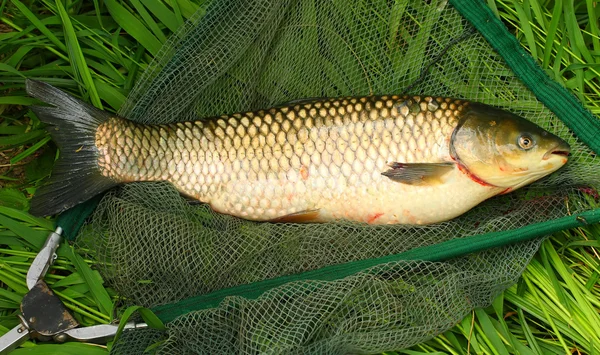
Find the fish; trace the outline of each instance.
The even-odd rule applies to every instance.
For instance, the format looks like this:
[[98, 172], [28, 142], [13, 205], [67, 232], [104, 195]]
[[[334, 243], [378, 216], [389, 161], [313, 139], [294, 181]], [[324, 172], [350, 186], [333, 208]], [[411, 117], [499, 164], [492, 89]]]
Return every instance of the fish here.
[[168, 181], [185, 197], [208, 204], [214, 211], [248, 220], [278, 223], [315, 223], [341, 220], [372, 224], [428, 225], [454, 219], [493, 196], [509, 193], [552, 173], [567, 164], [570, 148], [567, 142], [526, 119], [504, 110], [468, 100], [418, 95], [382, 95], [376, 96], [304, 99], [270, 108], [178, 123], [150, 125], [138, 123], [96, 108], [44, 82], [27, 79], [26, 86], [28, 94], [52, 106], [35, 105], [30, 108], [47, 126], [52, 138], [60, 150], [60, 155], [47, 183], [36, 191], [31, 201], [30, 213], [39, 216], [58, 214], [119, 184], [142, 181]]

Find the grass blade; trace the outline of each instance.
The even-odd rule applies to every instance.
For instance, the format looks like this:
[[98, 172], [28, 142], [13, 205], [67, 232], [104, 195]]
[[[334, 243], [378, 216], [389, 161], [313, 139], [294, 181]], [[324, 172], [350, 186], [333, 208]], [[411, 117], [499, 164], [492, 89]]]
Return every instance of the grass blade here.
[[22, 152], [16, 155], [12, 158], [10, 160], [10, 164], [15, 164], [33, 154], [48, 143], [51, 139], [51, 137], [47, 136]]
[[108, 316], [112, 315], [113, 304], [111, 299], [103, 285], [98, 283], [98, 278], [80, 255], [77, 254], [71, 246], [70, 251], [67, 256], [76, 267], [88, 286], [91, 293], [102, 313]]
[[554, 43], [554, 39], [558, 30], [559, 22], [563, 17], [559, 15], [562, 13], [562, 0], [555, 0], [555, 5], [553, 9], [553, 13], [551, 21], [546, 34], [547, 37], [546, 44], [544, 47], [544, 51], [542, 65], [545, 68], [549, 66], [553, 47]]
[[559, 282], [554, 271], [551, 266], [550, 261], [549, 262], [545, 248], [541, 248], [540, 253], [543, 265], [546, 272], [546, 276], [550, 279], [554, 290], [556, 294], [560, 304], [564, 307], [565, 310], [569, 310], [569, 301], [566, 296], [564, 291]]
[[15, 303], [16, 305], [15, 309], [16, 308], [18, 308], [21, 302], [23, 297], [16, 293], [8, 291], [8, 290], [1, 288], [0, 289], [0, 297], [3, 297]]
[[56, 4], [63, 26], [70, 60], [77, 76], [81, 81], [90, 97], [92, 104], [98, 108], [102, 109], [102, 104], [99, 97], [90, 72], [80, 47], [76, 34], [69, 16], [60, 0], [56, 0]]
[[598, 20], [597, 22], [598, 17], [595, 12], [596, 12], [595, 7], [598, 5], [592, 1], [586, 1], [586, 3], [588, 14], [588, 18], [593, 20], [588, 22], [592, 36], [591, 37], [594, 50], [596, 51], [600, 50], [600, 32], [598, 26]]
[[538, 306], [542, 311], [545, 317], [553, 331], [557, 336], [559, 342], [566, 354], [570, 352], [563, 337], [561, 333], [558, 329], [553, 319], [549, 314], [547, 309], [544, 304], [541, 300], [538, 294], [538, 290], [533, 286], [529, 280], [525, 278], [525, 281], [528, 289], [530, 289], [533, 296]]
[[65, 287], [85, 283], [85, 281], [81, 275], [77, 272], [75, 272], [54, 283], [52, 287]]
[[4, 97], [0, 97], [0, 105], [20, 105], [27, 106], [40, 103], [40, 101], [36, 99], [28, 97], [20, 96], [2, 96]]
[[43, 344], [25, 348], [19, 348], [10, 353], [16, 355], [79, 355], [83, 354], [90, 355], [107, 355], [109, 352], [107, 348], [95, 345], [82, 343], [70, 342], [71, 343], [57, 344]]
[[575, 49], [582, 55], [584, 60], [589, 63], [593, 63], [594, 61], [584, 41], [582, 33], [579, 27], [578, 21], [575, 12], [574, 5], [574, 1], [566, 1], [564, 4], [564, 17], [567, 28], [567, 34], [569, 37], [571, 42], [571, 46]]
[[129, 319], [135, 312], [139, 312], [141, 316], [149, 327], [161, 330], [165, 330], [166, 329], [164, 325], [160, 319], [149, 309], [139, 306], [131, 306], [124, 311], [119, 324], [118, 329], [115, 336], [115, 344], [123, 331], [123, 330]]
[[175, 0], [170, 0], [171, 5], [174, 11], [175, 16], [179, 25], [178, 27], [182, 25], [184, 21], [183, 18], [181, 10], [180, 10], [178, 2]]
[[22, 192], [16, 189], [8, 188], [0, 189], [0, 207], [13, 207], [18, 208], [24, 210], [28, 209], [29, 201]]
[[[22, 145], [33, 141], [47, 134], [44, 130], [34, 130], [26, 133], [10, 135], [11, 136], [0, 137], [0, 147], [5, 146], [13, 146]], [[0, 96], [0, 100], [2, 99]]]
[[11, 1], [29, 21], [53, 43], [57, 48], [63, 52], [67, 52], [67, 49], [64, 43], [57, 38], [52, 31], [51, 31], [30, 11], [28, 7], [23, 4], [18, 0], [11, 0]]
[[157, 17], [160, 21], [163, 24], [173, 32], [177, 31], [181, 23], [177, 19], [172, 11], [160, 1], [150, 0], [140, 0], [143, 5], [151, 11], [153, 15]]
[[[14, 67], [15, 69], [19, 67], [22, 61], [27, 55], [30, 51], [34, 49], [34, 45], [24, 45], [18, 49], [9, 57], [4, 61], [6, 65]], [[24, 73], [18, 72], [20, 76], [25, 77]]]
[[21, 238], [29, 243], [33, 247], [35, 251], [39, 251], [43, 245], [48, 235], [48, 231], [38, 230], [34, 229], [16, 221], [3, 215], [0, 215], [0, 226], [2, 226], [13, 232]]
[[559, 274], [567, 286], [567, 288], [576, 300], [575, 304], [581, 311], [586, 322], [592, 329], [591, 334], [595, 334], [594, 336], [596, 343], [600, 344], [600, 338], [597, 337], [600, 335], [600, 319], [597, 312], [591, 307], [584, 294], [587, 290], [578, 286], [574, 281], [570, 270], [561, 262], [560, 258], [551, 244], [546, 243], [544, 248], [552, 262], [554, 268]]
[[0, 135], [7, 135], [22, 134], [26, 132], [27, 126], [25, 125], [21, 125], [17, 126], [0, 126]]
[[[188, 19], [194, 15], [199, 8], [199, 5], [189, 0], [175, 0], [181, 12], [182, 16]], [[207, 1], [201, 1], [200, 4], [201, 4]]]
[[25, 75], [16, 69], [14, 67], [4, 63], [0, 63], [0, 72], [4, 71], [25, 78]]
[[476, 316], [480, 323], [483, 333], [493, 347], [494, 351], [501, 355], [509, 355], [509, 352], [501, 338], [499, 337], [498, 333], [493, 325], [491, 320], [488, 314], [481, 308], [477, 308], [475, 311]]
[[20, 273], [5, 263], [0, 263], [0, 281], [7, 285], [9, 287], [15, 292], [23, 296], [28, 291], [25, 280], [25, 275]]
[[0, 213], [11, 218], [25, 223], [34, 226], [43, 228], [48, 232], [55, 230], [53, 222], [47, 219], [32, 216], [32, 215], [23, 211], [7, 207], [0, 206]]
[[[163, 43], [166, 41], [166, 37], [162, 31], [149, 13], [139, 0], [130, 0], [132, 4], [137, 12], [142, 18], [147, 26], [161, 43]], [[155, 3], [159, 3], [158, 1]]]
[[[528, 344], [536, 354], [542, 354], [542, 351], [527, 322], [524, 313], [523, 309], [521, 307], [517, 307], [517, 314], [526, 339]], [[525, 292], [526, 284], [521, 278], [517, 286], [517, 295], [523, 297]]]
[[513, 4], [517, 12], [521, 26], [521, 30], [524, 34], [530, 51], [533, 58], [537, 58], [537, 48], [533, 32], [529, 22], [529, 18], [526, 14], [525, 11], [518, 2], [514, 2]]
[[134, 38], [154, 56], [158, 53], [162, 45], [160, 41], [132, 14], [124, 7], [116, 2], [115, 0], [105, 0], [105, 3], [110, 13], [118, 24], [129, 34]]
[[124, 102], [125, 102], [126, 98], [120, 91], [106, 83], [102, 81], [95, 81], [98, 92], [100, 97], [110, 106], [117, 112]]

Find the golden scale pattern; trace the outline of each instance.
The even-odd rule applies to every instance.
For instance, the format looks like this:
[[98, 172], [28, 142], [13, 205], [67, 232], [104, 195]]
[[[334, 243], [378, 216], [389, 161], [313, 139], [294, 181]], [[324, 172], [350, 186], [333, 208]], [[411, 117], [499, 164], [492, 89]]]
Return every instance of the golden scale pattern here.
[[99, 150], [99, 164], [102, 174], [121, 182], [169, 180], [184, 194], [210, 204], [216, 211], [256, 220], [267, 220], [303, 211], [322, 209], [321, 219], [342, 218], [353, 211], [335, 212], [324, 208], [328, 205], [357, 204], [367, 194], [376, 193], [374, 185], [387, 179], [381, 175], [391, 162], [439, 162], [447, 158], [450, 135], [458, 121], [459, 114], [467, 103], [459, 100], [427, 97], [370, 96], [358, 98], [326, 99], [296, 103], [289, 106], [219, 117], [203, 120], [165, 125], [143, 125], [115, 117], [100, 126], [96, 135], [96, 145]]

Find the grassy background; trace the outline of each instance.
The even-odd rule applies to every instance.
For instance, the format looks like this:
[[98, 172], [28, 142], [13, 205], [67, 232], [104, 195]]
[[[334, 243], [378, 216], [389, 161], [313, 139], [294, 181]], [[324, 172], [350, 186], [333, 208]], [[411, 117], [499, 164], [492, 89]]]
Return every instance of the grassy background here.
[[[109, 111], [117, 111], [136, 81], [168, 36], [196, 11], [204, 0], [138, 0], [50, 1], [0, 0], [0, 150], [0, 283], [0, 334], [17, 324], [16, 314], [22, 297], [26, 292], [25, 275], [32, 260], [52, 227], [52, 221], [27, 215], [28, 201], [43, 177], [48, 176], [57, 151], [39, 121], [24, 107], [34, 102], [24, 92], [25, 77], [41, 78]], [[466, 354], [531, 354], [600, 353], [600, 263], [598, 254], [600, 226], [595, 225], [556, 234], [546, 241], [517, 284], [502, 294], [489, 309], [477, 309], [453, 329], [423, 344], [398, 352], [406, 354], [437, 353]], [[595, 2], [582, 0], [488, 0], [489, 4], [504, 21], [548, 74], [568, 88], [595, 114], [600, 114], [600, 41], [598, 23], [600, 8]], [[111, 289], [103, 287], [101, 277], [93, 268], [94, 260], [86, 260], [65, 243], [58, 250], [59, 259], [45, 278], [82, 325], [109, 323], [113, 318], [113, 308], [118, 298]], [[30, 342], [14, 353], [57, 353], [107, 353], [107, 348], [83, 344], [37, 345]]]

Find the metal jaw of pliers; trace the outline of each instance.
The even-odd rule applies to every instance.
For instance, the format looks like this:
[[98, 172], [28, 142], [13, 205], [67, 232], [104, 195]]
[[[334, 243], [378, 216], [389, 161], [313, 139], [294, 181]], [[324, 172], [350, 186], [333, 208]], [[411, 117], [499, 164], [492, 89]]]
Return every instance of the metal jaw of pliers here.
[[[41, 250], [37, 255], [28, 271], [26, 280], [29, 291], [22, 299], [21, 306], [20, 324], [15, 327], [0, 338], [0, 354], [6, 354], [20, 346], [29, 339], [36, 339], [40, 341], [50, 341], [63, 342], [72, 340], [77, 341], [96, 343], [105, 343], [117, 333], [118, 325], [106, 324], [87, 327], [79, 327], [79, 324], [60, 300], [48, 286], [43, 279], [49, 268], [57, 257], [56, 252], [61, 240], [62, 229], [59, 227], [50, 234]], [[143, 323], [131, 323], [126, 324], [125, 329], [144, 328], [148, 326]]]

